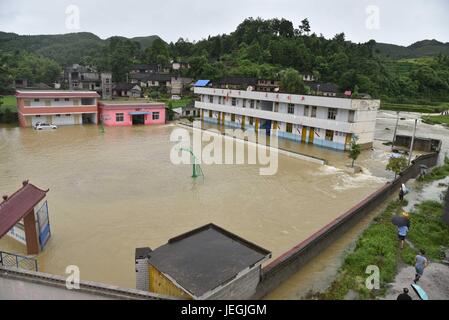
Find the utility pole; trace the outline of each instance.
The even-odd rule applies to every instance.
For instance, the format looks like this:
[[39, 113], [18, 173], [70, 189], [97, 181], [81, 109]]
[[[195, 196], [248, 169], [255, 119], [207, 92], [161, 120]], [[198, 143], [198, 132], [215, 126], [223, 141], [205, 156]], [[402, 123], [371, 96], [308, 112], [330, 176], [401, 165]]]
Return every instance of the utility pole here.
[[412, 161], [413, 150], [416, 133], [418, 120], [419, 119], [415, 119], [415, 124], [412, 140], [411, 144], [409, 157], [409, 161], [408, 165], [410, 166]]
[[400, 111], [397, 111], [397, 120], [395, 128], [393, 140], [392, 145], [392, 151], [393, 151], [395, 144], [395, 142], [397, 135], [398, 128], [400, 116]]

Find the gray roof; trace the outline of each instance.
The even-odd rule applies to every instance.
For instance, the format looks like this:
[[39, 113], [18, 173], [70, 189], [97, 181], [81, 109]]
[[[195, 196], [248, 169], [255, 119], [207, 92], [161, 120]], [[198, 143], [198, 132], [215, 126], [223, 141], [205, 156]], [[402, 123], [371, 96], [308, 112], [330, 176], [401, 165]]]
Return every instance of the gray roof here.
[[245, 77], [225, 77], [220, 80], [217, 82], [221, 85], [242, 85], [253, 86], [257, 84], [257, 78]]
[[239, 273], [260, 263], [271, 256], [270, 252], [235, 235], [217, 226], [210, 224], [170, 240], [169, 243], [155, 250], [149, 254], [149, 264], [176, 281], [176, 283], [196, 297], [200, 297], [212, 290], [234, 279]]
[[142, 81], [171, 81], [172, 75], [168, 74], [154, 73], [137, 73], [135, 74], [130, 74], [130, 79], [132, 79]]
[[320, 83], [313, 82], [309, 83], [306, 83], [306, 85], [310, 87], [312, 91], [318, 91], [318, 85], [319, 87], [319, 91], [321, 92], [325, 92], [338, 93], [338, 87], [336, 84], [330, 83]]
[[132, 89], [136, 86], [141, 87], [137, 84], [121, 83], [117, 84], [116, 83], [113, 87], [113, 90], [120, 90], [127, 91]]

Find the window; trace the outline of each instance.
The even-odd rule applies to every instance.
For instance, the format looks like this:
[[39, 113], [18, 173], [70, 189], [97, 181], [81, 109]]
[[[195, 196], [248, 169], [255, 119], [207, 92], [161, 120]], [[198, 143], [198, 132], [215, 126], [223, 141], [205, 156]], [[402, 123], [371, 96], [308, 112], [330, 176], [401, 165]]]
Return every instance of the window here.
[[222, 104], [222, 97], [220, 96], [219, 98], [219, 102], [217, 103]]
[[250, 108], [254, 109], [254, 104], [255, 104], [253, 99], [252, 101], [251, 99], [250, 104]]
[[41, 100], [39, 99], [34, 99], [34, 102], [39, 102]]
[[64, 100], [65, 102], [69, 102], [71, 100], [69, 98], [65, 98]]
[[293, 131], [293, 124], [289, 123], [287, 123], [286, 126], [286, 132], [288, 133], [292, 133]]
[[110, 79], [106, 79], [105, 82], [106, 84], [110, 84]]
[[326, 135], [325, 139], [328, 141], [333, 141], [334, 139], [334, 131], [330, 130], [326, 130]]
[[55, 116], [57, 117], [61, 117], [61, 115], [59, 114], [57, 115]]
[[158, 112], [154, 112], [152, 115], [152, 119], [155, 120], [159, 120], [160, 118], [160, 113]]
[[350, 112], [349, 110], [348, 122], [353, 123], [355, 122], [355, 111], [351, 110]]
[[309, 116], [309, 106], [305, 106], [304, 109], [304, 116], [307, 117]]
[[275, 102], [274, 107], [274, 112], [279, 112], [279, 102]]
[[318, 117], [317, 116], [317, 107], [312, 107], [311, 117], [314, 118]]
[[24, 102], [24, 106], [31, 106], [31, 101], [29, 100], [25, 100]]
[[237, 99], [236, 98], [232, 98], [232, 106], [236, 106], [237, 104]]
[[59, 102], [60, 100], [61, 99], [57, 98], [53, 100], [56, 102]]
[[124, 113], [117, 113], [116, 116], [116, 122], [124, 122]]
[[212, 118], [213, 117], [213, 113], [212, 110], [209, 110], [209, 118]]
[[67, 114], [64, 116], [68, 117], [71, 117], [71, 114]]
[[38, 118], [41, 118], [41, 115], [37, 115], [34, 117]]
[[249, 120], [250, 125], [253, 125], [254, 123], [254, 118], [252, 117], [250, 117]]
[[332, 120], [336, 120], [338, 110], [334, 108], [329, 108], [328, 113], [328, 119]]
[[213, 103], [213, 97], [211, 94], [209, 97], [209, 103]]
[[236, 119], [235, 114], [231, 114], [231, 121], [234, 122], [235, 122]]
[[295, 109], [293, 104], [289, 104], [288, 107], [288, 114], [294, 114]]
[[243, 99], [243, 108], [246, 108], [246, 99]]

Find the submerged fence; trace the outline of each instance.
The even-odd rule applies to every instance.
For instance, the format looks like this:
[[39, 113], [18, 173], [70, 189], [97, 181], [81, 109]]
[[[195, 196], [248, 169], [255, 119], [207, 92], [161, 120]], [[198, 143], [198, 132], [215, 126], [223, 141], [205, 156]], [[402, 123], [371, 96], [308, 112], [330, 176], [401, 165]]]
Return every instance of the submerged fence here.
[[423, 165], [430, 167], [437, 165], [439, 156], [438, 152], [421, 156], [414, 160], [411, 166], [407, 169], [396, 179], [392, 182], [388, 183], [342, 215], [304, 241], [299, 244], [262, 269], [262, 273], [261, 280], [254, 298], [258, 299], [263, 297], [297, 272], [307, 263], [320, 253], [363, 218], [378, 207], [394, 193], [399, 189], [401, 185], [409, 180], [419, 176]]
[[0, 251], [0, 266], [10, 268], [14, 268], [32, 271], [38, 271], [38, 264], [36, 259], [34, 259], [14, 254]]

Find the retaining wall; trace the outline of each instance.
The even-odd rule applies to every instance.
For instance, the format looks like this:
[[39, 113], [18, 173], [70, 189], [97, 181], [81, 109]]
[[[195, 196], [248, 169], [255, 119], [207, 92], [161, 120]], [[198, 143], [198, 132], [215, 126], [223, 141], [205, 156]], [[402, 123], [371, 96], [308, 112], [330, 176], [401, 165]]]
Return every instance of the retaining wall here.
[[417, 177], [421, 172], [420, 166], [423, 165], [430, 167], [437, 165], [439, 156], [438, 152], [421, 156], [414, 160], [411, 166], [407, 169], [396, 179], [392, 182], [388, 183], [342, 215], [304, 241], [299, 244], [263, 268], [261, 279], [254, 299], [259, 299], [263, 297], [301, 269], [307, 263], [321, 252], [363, 218], [379, 206], [393, 194], [398, 191], [401, 185], [409, 180]]

